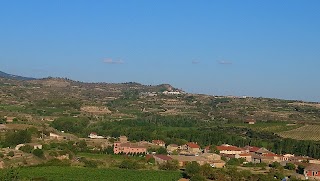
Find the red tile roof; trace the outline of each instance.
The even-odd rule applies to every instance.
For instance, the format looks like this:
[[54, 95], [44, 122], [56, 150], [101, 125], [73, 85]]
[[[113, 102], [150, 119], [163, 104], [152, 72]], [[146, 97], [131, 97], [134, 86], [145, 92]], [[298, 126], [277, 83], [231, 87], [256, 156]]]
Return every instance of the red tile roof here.
[[267, 153], [262, 156], [266, 157], [270, 157], [279, 156], [277, 154], [273, 153]]
[[200, 148], [200, 146], [193, 142], [189, 142], [188, 144], [187, 142], [187, 146], [191, 148]]
[[225, 150], [230, 151], [242, 151], [242, 149], [238, 147], [234, 146], [216, 146], [217, 150], [221, 151]]
[[241, 154], [238, 155], [240, 156], [251, 156], [251, 154], [245, 153]]
[[251, 152], [255, 152], [261, 148], [257, 147], [254, 147], [254, 146], [250, 148], [249, 151]]
[[319, 172], [320, 170], [320, 165], [318, 164], [310, 164], [307, 166], [306, 167], [304, 170], [309, 171], [315, 171]]
[[251, 152], [255, 152], [259, 150], [260, 148], [259, 147], [251, 146], [245, 146], [244, 149], [249, 150]]

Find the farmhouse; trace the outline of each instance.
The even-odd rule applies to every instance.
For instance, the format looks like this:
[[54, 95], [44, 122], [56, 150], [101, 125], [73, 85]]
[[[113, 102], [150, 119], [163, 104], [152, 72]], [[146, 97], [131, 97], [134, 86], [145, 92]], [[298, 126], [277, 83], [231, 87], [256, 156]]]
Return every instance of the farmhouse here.
[[190, 142], [186, 144], [186, 149], [191, 153], [196, 153], [200, 152], [200, 147], [197, 143], [191, 142]]
[[50, 139], [62, 140], [65, 138], [62, 136], [54, 133], [50, 133], [49, 135]]
[[211, 161], [216, 160], [221, 160], [221, 156], [217, 154], [213, 153], [204, 153], [200, 155], [198, 155], [205, 158]]
[[257, 122], [253, 119], [247, 119], [245, 122], [245, 123], [250, 124], [251, 124], [251, 125], [256, 123]]
[[164, 91], [163, 94], [166, 95], [179, 95], [182, 94], [178, 91], [169, 91], [171, 92], [168, 91]]
[[15, 150], [18, 150], [22, 147], [28, 145], [32, 147], [34, 149], [42, 149], [42, 144], [34, 143], [28, 143], [24, 144], [18, 144], [15, 148]]
[[214, 161], [210, 161], [210, 166], [216, 168], [223, 168], [225, 166], [226, 162], [222, 160], [212, 160]]
[[280, 160], [280, 156], [276, 154], [272, 153], [268, 153], [261, 156], [261, 161], [266, 163], [270, 163], [269, 164], [273, 162], [277, 162], [275, 161], [279, 162]]
[[147, 153], [147, 146], [146, 148], [145, 144], [135, 143], [126, 142], [128, 143], [122, 143], [118, 141], [119, 142], [114, 142], [114, 153], [117, 154], [121, 153], [128, 154], [136, 154]]
[[262, 147], [263, 148], [261, 148], [254, 152], [257, 154], [262, 155], [268, 154], [272, 154], [272, 152], [267, 149]]
[[307, 166], [304, 170], [304, 175], [308, 177], [320, 179], [320, 165], [316, 164], [311, 164]]
[[88, 136], [89, 138], [94, 139], [102, 139], [105, 137], [101, 136], [98, 136], [98, 134], [94, 132], [91, 132]]
[[206, 158], [198, 156], [192, 156], [176, 155], [170, 155], [171, 158], [178, 161], [180, 167], [184, 167], [188, 162], [192, 162], [194, 161], [201, 165], [204, 165], [205, 163], [209, 163], [209, 162]]
[[222, 154], [229, 154], [233, 155], [237, 154], [241, 154], [245, 152], [246, 151], [241, 148], [235, 146], [224, 144], [225, 145], [217, 146], [216, 149]]
[[3, 118], [5, 118], [7, 123], [11, 123], [17, 118], [15, 117], [10, 117], [6, 116]]
[[165, 147], [165, 142], [161, 140], [152, 140], [152, 144], [159, 146]]
[[293, 159], [294, 157], [294, 155], [292, 154], [286, 154], [282, 155], [279, 157], [281, 161], [290, 161], [292, 157]]
[[161, 164], [165, 163], [170, 160], [172, 160], [172, 158], [166, 155], [154, 155], [153, 158], [154, 158], [156, 163]]
[[209, 153], [210, 151], [210, 147], [212, 146], [208, 145], [210, 146], [206, 146], [203, 150], [204, 153]]
[[251, 146], [246, 146], [242, 148], [248, 153], [254, 153], [260, 149], [259, 147]]
[[246, 162], [251, 162], [252, 160], [252, 155], [248, 153], [243, 153], [241, 154], [237, 154], [236, 153], [235, 158], [240, 159], [238, 158], [242, 158], [246, 160]]
[[169, 153], [173, 153], [171, 152], [175, 151], [179, 149], [179, 146], [175, 144], [171, 144], [167, 146], [167, 150]]

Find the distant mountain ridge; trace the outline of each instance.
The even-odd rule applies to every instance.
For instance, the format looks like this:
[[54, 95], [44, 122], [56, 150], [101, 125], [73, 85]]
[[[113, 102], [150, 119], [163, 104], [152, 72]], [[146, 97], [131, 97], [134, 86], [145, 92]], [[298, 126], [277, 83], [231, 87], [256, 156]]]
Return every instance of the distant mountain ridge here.
[[18, 80], [34, 80], [37, 78], [25, 77], [16, 75], [10, 74], [0, 71], [0, 78], [4, 78]]

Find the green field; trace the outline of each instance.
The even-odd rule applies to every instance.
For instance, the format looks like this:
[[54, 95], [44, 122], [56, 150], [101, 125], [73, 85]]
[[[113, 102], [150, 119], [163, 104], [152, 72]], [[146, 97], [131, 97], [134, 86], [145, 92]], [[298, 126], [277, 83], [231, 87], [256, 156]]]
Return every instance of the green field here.
[[19, 178], [22, 179], [39, 180], [62, 181], [88, 181], [92, 180], [97, 181], [97, 180], [120, 181], [124, 181], [128, 180], [133, 181], [175, 181], [182, 177], [181, 172], [177, 171], [164, 171], [142, 170], [136, 170], [114, 169], [98, 169], [94, 168], [74, 167], [55, 167], [51, 166], [49, 167], [27, 167], [19, 169]]
[[307, 140], [320, 141], [320, 125], [305, 125], [305, 126], [295, 129], [278, 133], [278, 135], [282, 137], [295, 139], [300, 140]]
[[251, 125], [243, 123], [239, 123], [227, 124], [225, 125], [227, 126], [244, 127], [249, 128], [256, 131], [263, 131], [275, 133], [279, 133], [285, 131], [292, 130], [300, 127], [303, 125], [293, 124], [289, 124], [285, 122], [279, 122], [265, 123], [261, 122], [259, 123], [258, 123]]

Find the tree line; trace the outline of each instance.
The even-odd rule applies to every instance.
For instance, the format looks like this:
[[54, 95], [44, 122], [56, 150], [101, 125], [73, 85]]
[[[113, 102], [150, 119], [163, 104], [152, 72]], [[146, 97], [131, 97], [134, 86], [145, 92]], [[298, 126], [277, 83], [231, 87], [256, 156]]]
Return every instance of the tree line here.
[[117, 121], [112, 121], [108, 120], [90, 123], [89, 119], [83, 118], [70, 118], [68, 117], [56, 119], [52, 124], [53, 127], [59, 130], [63, 130], [77, 135], [86, 137], [91, 132], [96, 132], [100, 135], [118, 137], [121, 135], [125, 135], [132, 141], [136, 141], [145, 140], [150, 141], [154, 139], [159, 139], [163, 140], [168, 144], [174, 143], [177, 144], [183, 144], [190, 141], [199, 143], [202, 147], [210, 145], [218, 145], [226, 143], [241, 147], [248, 145], [260, 147], [264, 147], [276, 153], [280, 154], [291, 153], [297, 155], [303, 155], [315, 158], [320, 158], [320, 142], [314, 141], [307, 141], [282, 138], [273, 133], [267, 132], [255, 131], [249, 128], [230, 127], [216, 126], [209, 122], [197, 120], [191, 117], [173, 116], [146, 116], [136, 119]]

